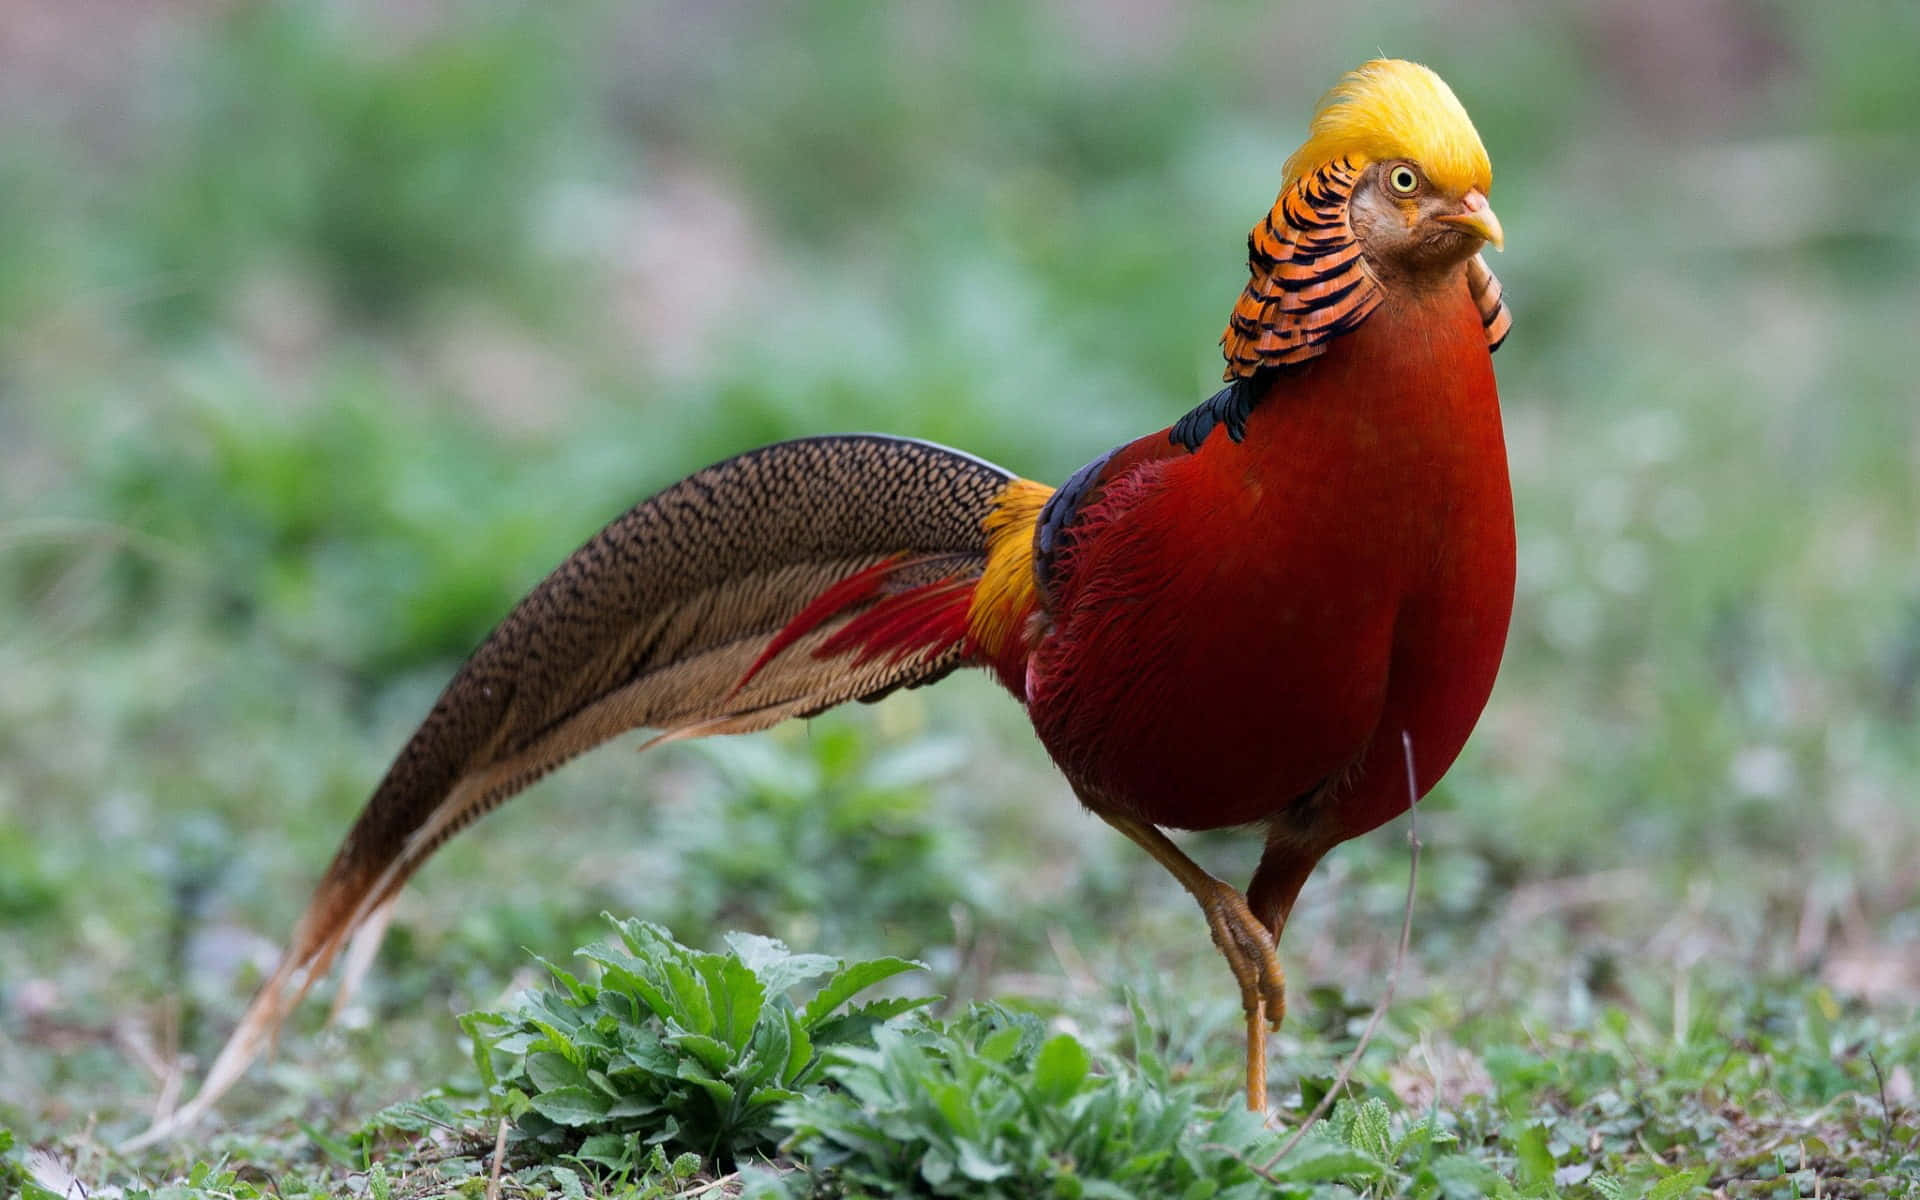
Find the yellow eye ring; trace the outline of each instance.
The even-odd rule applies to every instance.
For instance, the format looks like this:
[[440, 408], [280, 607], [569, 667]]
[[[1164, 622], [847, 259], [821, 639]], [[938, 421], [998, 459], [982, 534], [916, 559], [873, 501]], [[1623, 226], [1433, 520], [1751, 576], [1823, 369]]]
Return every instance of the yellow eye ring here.
[[1403, 163], [1391, 167], [1387, 174], [1387, 181], [1391, 190], [1400, 195], [1409, 196], [1417, 192], [1420, 182], [1419, 174], [1410, 166]]

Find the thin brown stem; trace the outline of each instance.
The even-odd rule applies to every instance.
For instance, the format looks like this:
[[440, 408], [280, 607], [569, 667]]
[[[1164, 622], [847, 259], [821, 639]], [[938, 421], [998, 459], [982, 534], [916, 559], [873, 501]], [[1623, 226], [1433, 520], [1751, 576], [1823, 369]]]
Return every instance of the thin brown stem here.
[[503, 1116], [499, 1119], [493, 1153], [493, 1158], [489, 1180], [485, 1194], [486, 1200], [499, 1200], [501, 1181], [509, 1123], [507, 1117]]

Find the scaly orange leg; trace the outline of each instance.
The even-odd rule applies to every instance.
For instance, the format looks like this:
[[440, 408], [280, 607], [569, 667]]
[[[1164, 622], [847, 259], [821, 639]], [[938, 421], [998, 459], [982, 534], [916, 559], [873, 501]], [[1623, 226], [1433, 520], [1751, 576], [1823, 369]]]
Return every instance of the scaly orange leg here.
[[1285, 1013], [1285, 978], [1276, 955], [1273, 933], [1252, 912], [1243, 893], [1202, 869], [1157, 827], [1134, 818], [1101, 813], [1103, 819], [1149, 853], [1171, 873], [1201, 906], [1214, 943], [1226, 959], [1241, 989], [1248, 1030], [1246, 1098], [1249, 1111], [1266, 1112], [1266, 1036], [1269, 1028], [1278, 1030]]

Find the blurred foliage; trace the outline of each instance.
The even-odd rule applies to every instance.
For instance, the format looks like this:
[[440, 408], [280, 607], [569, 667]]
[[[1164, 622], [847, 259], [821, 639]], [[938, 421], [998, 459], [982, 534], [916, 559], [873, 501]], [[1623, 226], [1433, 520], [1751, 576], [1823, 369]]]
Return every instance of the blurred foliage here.
[[[1641, 1138], [1688, 1162], [1719, 1061], [1757, 1064], [1726, 1101], [1756, 1113], [1742, 1164], [1774, 1156], [1778, 1192], [1905, 1152], [1920, 953], [1920, 402], [1911, 368], [1920, 222], [1915, 156], [1920, 6], [1791, 7], [1760, 1], [1271, 11], [1263, 5], [1029, 3], [528, 5], [504, 0], [117, 6], [89, 0], [0, 17], [0, 568], [0, 1118], [35, 1141], [137, 1125], [173, 1054], [211, 1052], [384, 763], [464, 653], [538, 576], [620, 509], [699, 465], [765, 440], [845, 428], [933, 437], [1050, 480], [1210, 393], [1218, 328], [1243, 278], [1242, 233], [1265, 209], [1314, 97], [1344, 69], [1382, 49], [1431, 62], [1458, 90], [1491, 148], [1511, 250], [1496, 262], [1518, 320], [1499, 361], [1520, 520], [1520, 592], [1506, 670], [1474, 744], [1420, 816], [1427, 852], [1397, 1036], [1362, 1066], [1378, 1099], [1441, 1040], [1477, 1046], [1512, 1108], [1551, 1110], [1548, 1152], [1630, 1121], [1609, 1175], [1654, 1188]], [[490, 1005], [525, 958], [582, 943], [602, 907], [665, 923], [696, 945], [743, 926], [849, 957], [920, 957], [952, 1002], [1017, 995], [1103, 1052], [1119, 1043], [1132, 984], [1171, 1068], [1229, 1097], [1237, 1054], [1232, 990], [1179, 889], [1080, 813], [1002, 695], [963, 680], [742, 742], [586, 758], [451, 846], [411, 891], [374, 981], [339, 1032], [300, 1032], [232, 1110], [255, 1114], [247, 1153], [296, 1154], [265, 1131], [348, 1120], [463, 1069], [444, 1014]], [[1306, 890], [1284, 947], [1297, 1002], [1275, 1062], [1277, 1091], [1325, 1080], [1381, 986], [1399, 913], [1405, 850], [1392, 832], [1340, 849]], [[1501, 1119], [1460, 1137], [1511, 1181], [1539, 1154]], [[1256, 838], [1196, 838], [1202, 861], [1242, 878]], [[1686, 1083], [1602, 1102], [1599, 1079], [1652, 1080], [1655, 1067]], [[1825, 1045], [1796, 1013], [1810, 1002], [1856, 1031]], [[1509, 1084], [1498, 1047], [1544, 1045]], [[1728, 980], [1780, 980], [1759, 1001]]]

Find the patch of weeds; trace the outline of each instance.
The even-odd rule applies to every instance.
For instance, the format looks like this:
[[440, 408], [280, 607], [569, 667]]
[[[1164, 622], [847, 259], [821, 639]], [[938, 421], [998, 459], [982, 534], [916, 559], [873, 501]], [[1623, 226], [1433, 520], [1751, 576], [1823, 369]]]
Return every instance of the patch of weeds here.
[[1707, 1176], [1706, 1169], [1649, 1169], [1627, 1183], [1587, 1168], [1574, 1170], [1557, 1169], [1545, 1125], [1516, 1121], [1481, 1146], [1457, 1132], [1458, 1115], [1435, 1106], [1418, 1113], [1400, 1108], [1380, 1096], [1342, 1101], [1280, 1162], [1278, 1177], [1300, 1180], [1335, 1179], [1367, 1196], [1411, 1197], [1421, 1200], [1478, 1200], [1488, 1198], [1621, 1196], [1666, 1200], [1695, 1195]]
[[[1406, 1112], [1375, 1096], [1341, 1102], [1303, 1137], [1289, 1140], [1237, 1106], [1222, 1110], [1202, 1102], [1203, 1088], [1174, 1080], [1150, 1051], [1132, 1061], [1096, 1059], [1070, 1034], [1048, 1036], [1037, 1019], [987, 1004], [948, 1024], [878, 1029], [873, 1047], [836, 1050], [828, 1058], [827, 1087], [784, 1104], [778, 1120], [793, 1131], [784, 1147], [805, 1172], [781, 1181], [787, 1195], [920, 1195], [986, 1197], [1277, 1197], [1318, 1200], [1365, 1195], [1458, 1200], [1482, 1197], [1589, 1195], [1563, 1192], [1538, 1130], [1521, 1129], [1491, 1163], [1463, 1143], [1445, 1111]], [[1673, 1173], [1645, 1184], [1620, 1184], [1626, 1195], [1681, 1197], [1706, 1177], [1703, 1170]]]
[[540, 1163], [520, 1170], [512, 1176], [518, 1190], [534, 1195], [558, 1196], [563, 1200], [584, 1200], [589, 1196], [617, 1196], [624, 1200], [665, 1200], [700, 1190], [703, 1181], [710, 1183], [712, 1177], [704, 1175], [702, 1157], [689, 1151], [671, 1157], [656, 1143], [636, 1160], [614, 1168], [597, 1158], [577, 1157], [569, 1163], [557, 1162]]
[[754, 1195], [796, 1197], [864, 1195], [1293, 1197], [1518, 1195], [1506, 1174], [1465, 1155], [1440, 1115], [1396, 1112], [1378, 1098], [1344, 1103], [1297, 1145], [1288, 1146], [1253, 1113], [1208, 1104], [1208, 1089], [1175, 1077], [1142, 1032], [1131, 1059], [1096, 1057], [1072, 1034], [1050, 1033], [1038, 1016], [993, 1005], [976, 1005], [952, 1022], [894, 1020], [928, 1001], [893, 998], [852, 1006], [856, 994], [915, 965], [895, 958], [855, 963], [791, 951], [771, 939], [732, 933], [728, 953], [696, 952], [651, 923], [613, 920], [618, 942], [580, 951], [597, 968], [591, 981], [545, 962], [551, 981], [508, 1010], [463, 1017], [491, 1100], [489, 1110], [462, 1109], [444, 1094], [389, 1108], [332, 1155], [354, 1171], [378, 1162], [378, 1143], [395, 1132], [422, 1139], [412, 1158], [444, 1180], [477, 1179], [488, 1170], [494, 1121], [509, 1119], [516, 1189], [550, 1194], [674, 1196], [710, 1173], [747, 1165], [736, 1180]]
[[788, 1149], [805, 1160], [820, 1182], [860, 1193], [989, 1196], [1264, 1195], [1267, 1185], [1244, 1163], [1269, 1137], [1257, 1117], [1247, 1113], [1213, 1113], [1197, 1107], [1192, 1090], [1168, 1087], [1150, 1071], [1115, 1065], [1098, 1074], [1086, 1049], [1069, 1034], [1047, 1035], [1037, 1018], [983, 1004], [949, 1025], [877, 1029], [872, 1048], [842, 1048], [832, 1052], [826, 1074], [837, 1086], [786, 1103], [779, 1121], [793, 1130]]
[[[739, 933], [728, 935], [729, 954], [688, 949], [655, 924], [613, 920], [620, 946], [593, 945], [578, 952], [598, 967], [598, 981], [584, 980], [542, 959], [554, 983], [525, 995], [516, 1009], [470, 1013], [462, 1019], [475, 1045], [475, 1058], [499, 1111], [513, 1120], [515, 1145], [550, 1161], [566, 1156], [616, 1172], [637, 1169], [649, 1158], [648, 1145], [706, 1156], [725, 1168], [746, 1155], [770, 1153], [775, 1147], [774, 1111], [820, 1078], [826, 1051], [870, 1045], [877, 1027], [894, 1017], [932, 1002], [931, 998], [886, 998], [848, 1007], [857, 993], [919, 965], [893, 957], [851, 963], [818, 954], [794, 954], [772, 939]], [[803, 1005], [789, 994], [807, 983], [814, 989]]]

